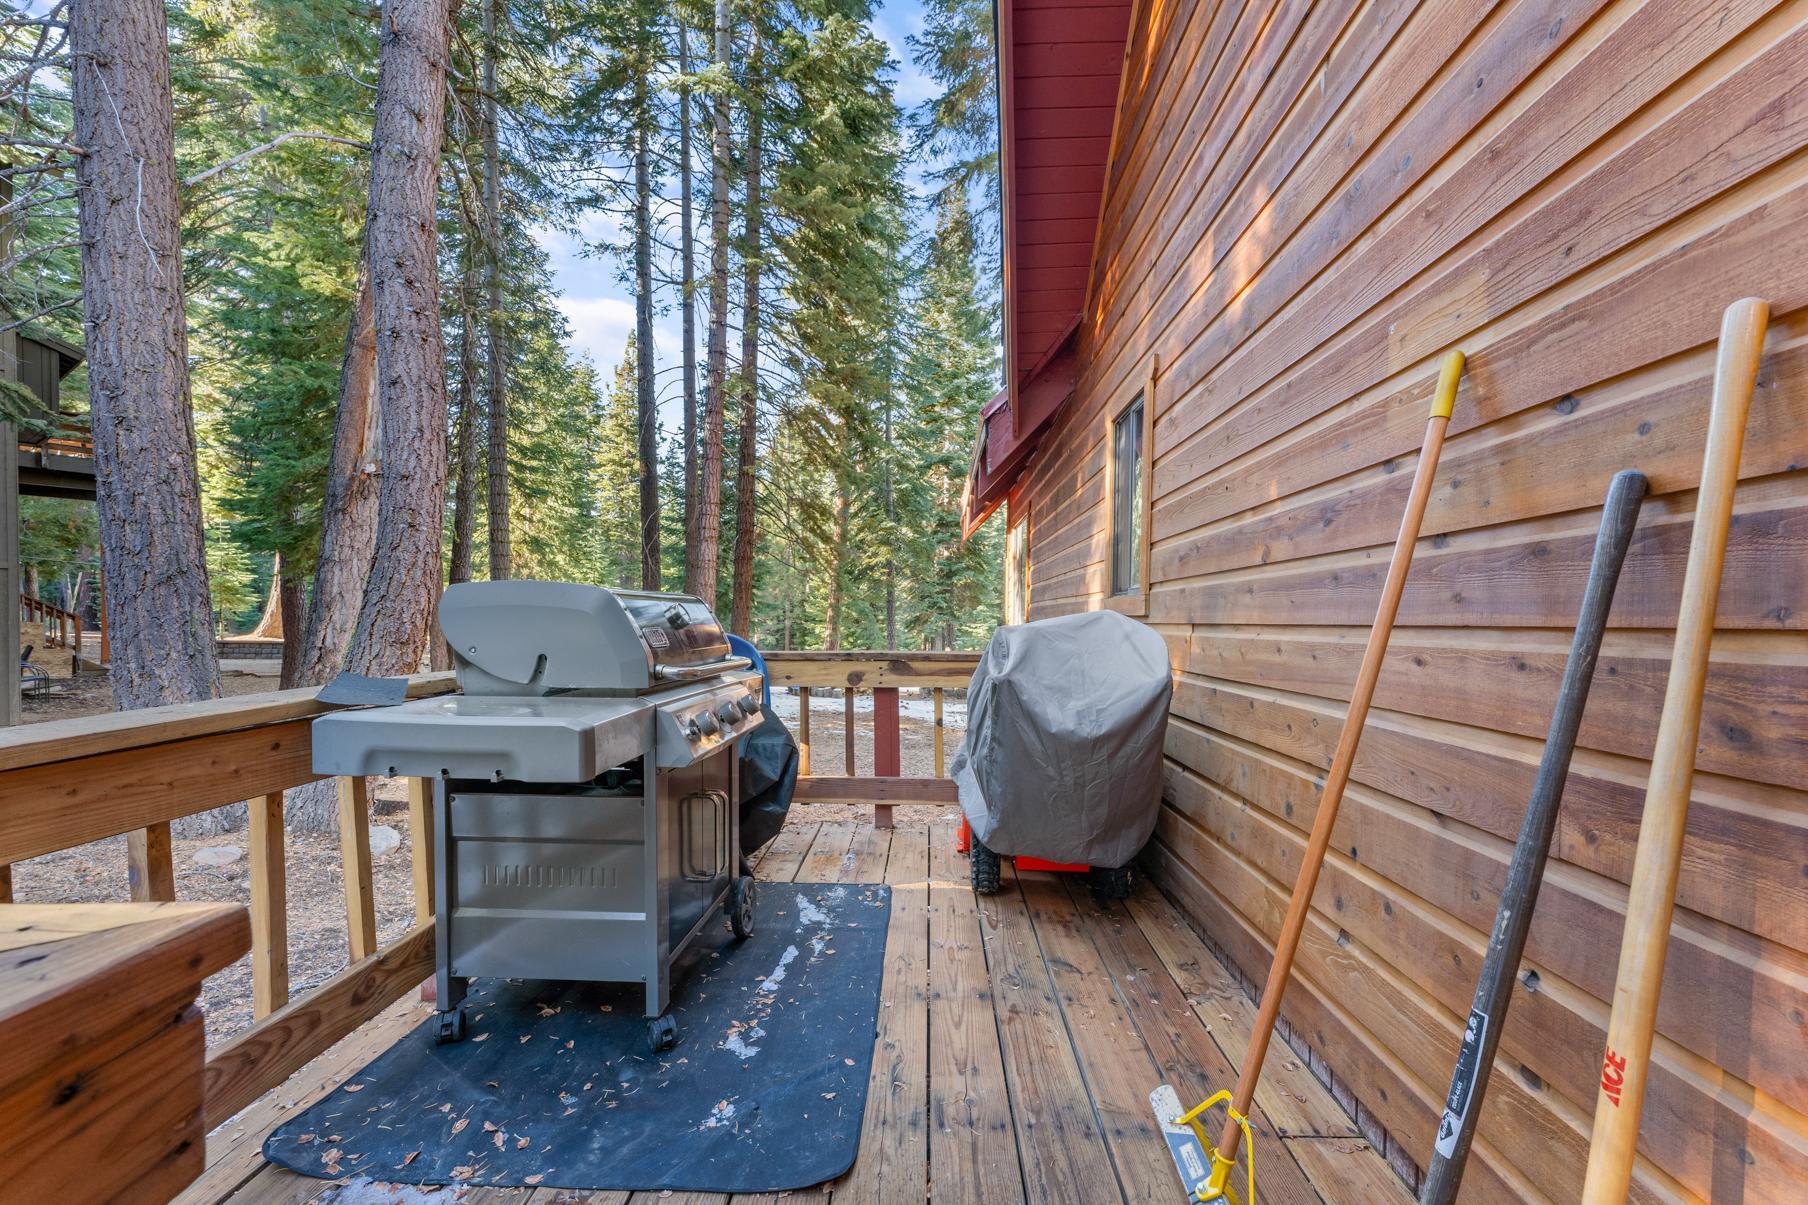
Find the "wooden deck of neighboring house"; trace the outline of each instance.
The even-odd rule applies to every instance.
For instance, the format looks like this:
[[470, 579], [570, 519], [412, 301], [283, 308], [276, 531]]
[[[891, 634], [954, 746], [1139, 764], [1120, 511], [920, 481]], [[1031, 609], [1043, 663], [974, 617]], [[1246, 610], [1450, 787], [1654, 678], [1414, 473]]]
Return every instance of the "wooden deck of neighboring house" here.
[[[1248, 1038], [1255, 1006], [1172, 905], [1146, 884], [1128, 905], [1099, 910], [1080, 880], [1039, 873], [1017, 875], [996, 898], [973, 896], [950, 814], [928, 826], [837, 822], [792, 824], [767, 848], [756, 869], [761, 880], [888, 882], [895, 889], [875, 1061], [859, 1158], [852, 1172], [829, 1186], [776, 1196], [736, 1196], [739, 1202], [1049, 1202], [1174, 1201], [1178, 1183], [1145, 1101], [1151, 1088], [1165, 1078], [1191, 1100], [1231, 1083]], [[1276, 1042], [1258, 1093], [1257, 1192], [1263, 1202], [1407, 1201], [1407, 1190], [1301, 1058]], [[208, 1141], [208, 1171], [179, 1200], [190, 1204], [416, 1200], [375, 1185], [348, 1191], [265, 1163], [261, 1140], [282, 1118], [322, 1096], [429, 1015], [412, 996], [396, 1004], [215, 1132]], [[504, 1201], [716, 1205], [725, 1195], [470, 1188], [455, 1198], [468, 1203]]]

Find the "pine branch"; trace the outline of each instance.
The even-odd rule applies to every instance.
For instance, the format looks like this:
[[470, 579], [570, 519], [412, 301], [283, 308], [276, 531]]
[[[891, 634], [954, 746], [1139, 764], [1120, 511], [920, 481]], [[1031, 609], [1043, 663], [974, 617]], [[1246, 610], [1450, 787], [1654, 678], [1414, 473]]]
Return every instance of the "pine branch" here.
[[369, 143], [358, 140], [316, 131], [288, 131], [265, 143], [249, 149], [185, 179], [182, 183], [184, 187], [192, 188], [217, 175], [233, 169], [254, 157], [265, 153], [293, 140], [304, 139], [315, 140], [348, 146], [364, 151], [370, 151]]

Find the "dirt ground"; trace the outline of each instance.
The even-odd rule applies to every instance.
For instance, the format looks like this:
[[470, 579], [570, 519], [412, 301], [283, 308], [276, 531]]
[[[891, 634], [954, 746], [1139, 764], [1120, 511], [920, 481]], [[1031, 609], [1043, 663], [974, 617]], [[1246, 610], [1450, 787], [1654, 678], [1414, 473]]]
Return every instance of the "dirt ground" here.
[[[286, 843], [291, 995], [303, 994], [347, 965], [348, 947], [338, 835], [290, 831]], [[14, 889], [17, 902], [84, 902], [128, 899], [124, 837], [116, 837], [14, 865]], [[395, 849], [372, 858], [380, 945], [399, 939], [413, 924], [412, 841], [403, 782], [379, 778], [372, 783], [372, 824], [393, 827], [402, 839]], [[220, 836], [172, 841], [177, 897], [183, 900], [249, 903], [250, 873], [243, 829]], [[210, 1047], [231, 1037], [252, 1023], [252, 982], [249, 956], [207, 979], [202, 998]], [[71, 681], [68, 693], [24, 702], [26, 724], [110, 711], [112, 702], [104, 674], [85, 674]], [[821, 775], [845, 774], [842, 701], [817, 698], [812, 705], [813, 770]], [[912, 714], [927, 707], [908, 700], [900, 722], [903, 774], [928, 776], [933, 770], [933, 723]], [[793, 806], [791, 821], [868, 820], [872, 809], [861, 805], [810, 804]], [[869, 701], [855, 721], [858, 773], [871, 774], [872, 743]], [[275, 688], [273, 679], [231, 673], [224, 678], [226, 693], [236, 695]], [[937, 807], [904, 804], [894, 812], [898, 824], [924, 824], [943, 812]], [[222, 866], [198, 864], [196, 852], [208, 847], [231, 847], [241, 855]], [[963, 731], [955, 724], [965, 716], [951, 704], [945, 734], [947, 758], [951, 761]], [[796, 698], [780, 697], [776, 708], [796, 733]]]

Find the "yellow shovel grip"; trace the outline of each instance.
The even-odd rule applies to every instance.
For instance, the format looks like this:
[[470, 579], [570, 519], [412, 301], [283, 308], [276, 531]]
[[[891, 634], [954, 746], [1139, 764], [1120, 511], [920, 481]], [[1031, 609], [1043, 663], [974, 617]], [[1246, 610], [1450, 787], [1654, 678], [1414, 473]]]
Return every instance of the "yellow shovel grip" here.
[[1459, 350], [1452, 350], [1445, 357], [1429, 417], [1435, 418], [1439, 417], [1448, 418], [1452, 415], [1456, 394], [1466, 361], [1465, 354]]

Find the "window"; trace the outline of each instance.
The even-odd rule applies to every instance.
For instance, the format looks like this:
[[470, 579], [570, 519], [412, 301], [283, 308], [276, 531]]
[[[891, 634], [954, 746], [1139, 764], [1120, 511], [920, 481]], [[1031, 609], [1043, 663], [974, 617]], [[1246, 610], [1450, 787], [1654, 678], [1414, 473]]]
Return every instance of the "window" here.
[[1140, 395], [1114, 420], [1111, 432], [1111, 593], [1116, 594], [1140, 593], [1142, 586], [1144, 455], [1144, 399]]
[[1009, 624], [1021, 624], [1027, 621], [1028, 565], [1028, 520], [1026, 515], [1007, 528], [1007, 540], [1005, 565], [1004, 623]]

